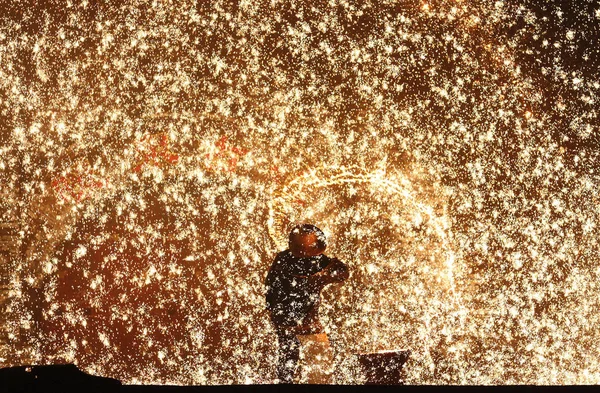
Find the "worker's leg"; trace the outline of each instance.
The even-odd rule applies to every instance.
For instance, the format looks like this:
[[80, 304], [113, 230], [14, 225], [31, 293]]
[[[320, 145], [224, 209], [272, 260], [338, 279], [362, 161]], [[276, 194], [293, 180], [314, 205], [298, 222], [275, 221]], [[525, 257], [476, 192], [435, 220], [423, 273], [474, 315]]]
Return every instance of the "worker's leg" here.
[[300, 345], [299, 341], [294, 333], [290, 330], [281, 329], [277, 331], [279, 343], [278, 360], [277, 375], [280, 383], [293, 383], [294, 376], [299, 357]]
[[298, 338], [301, 344], [300, 365], [300, 371], [299, 382], [311, 384], [331, 384], [333, 368], [333, 352], [326, 334], [321, 332], [320, 334], [303, 335], [299, 335]]

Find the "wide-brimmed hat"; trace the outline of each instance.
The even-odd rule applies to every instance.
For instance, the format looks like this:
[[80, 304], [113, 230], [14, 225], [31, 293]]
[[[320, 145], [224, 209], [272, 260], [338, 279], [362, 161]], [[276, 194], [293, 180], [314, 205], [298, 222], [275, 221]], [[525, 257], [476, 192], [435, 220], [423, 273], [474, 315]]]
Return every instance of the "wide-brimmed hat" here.
[[301, 224], [295, 226], [291, 231], [289, 237], [289, 250], [295, 255], [300, 257], [315, 256], [324, 252], [327, 246], [326, 243], [326, 239], [324, 233], [317, 227], [311, 224]]

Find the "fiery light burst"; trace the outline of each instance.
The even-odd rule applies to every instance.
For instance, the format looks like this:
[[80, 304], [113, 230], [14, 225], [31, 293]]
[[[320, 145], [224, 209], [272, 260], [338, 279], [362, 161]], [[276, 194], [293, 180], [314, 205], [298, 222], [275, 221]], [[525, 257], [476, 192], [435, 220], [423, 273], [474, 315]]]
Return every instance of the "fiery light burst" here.
[[322, 316], [336, 351], [336, 383], [360, 382], [352, 353], [404, 347], [414, 350], [407, 368], [407, 383], [528, 384], [600, 383], [598, 256], [598, 74], [597, 36], [600, 11], [594, 2], [578, 1], [569, 20], [559, 6], [547, 11], [527, 2], [442, 0], [389, 2], [339, 1], [124, 1], [117, 5], [83, 1], [22, 1], [0, 4], [0, 232], [3, 317], [0, 356], [3, 365], [70, 361], [87, 371], [121, 379], [126, 383], [216, 384], [270, 382], [274, 379], [275, 337], [264, 310], [264, 277], [275, 253], [284, 247], [290, 223], [312, 220], [329, 235], [329, 253], [345, 260], [353, 271], [347, 284], [326, 289]]

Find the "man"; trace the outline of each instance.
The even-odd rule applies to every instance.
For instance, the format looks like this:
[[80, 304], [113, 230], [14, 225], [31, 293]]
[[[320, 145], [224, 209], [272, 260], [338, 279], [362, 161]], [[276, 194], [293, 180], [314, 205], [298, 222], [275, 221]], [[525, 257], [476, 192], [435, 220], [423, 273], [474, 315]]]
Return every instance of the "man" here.
[[[278, 336], [279, 345], [277, 375], [280, 383], [292, 383], [300, 354], [300, 340], [305, 348], [314, 348], [319, 344], [329, 351], [329, 342], [318, 317], [321, 290], [328, 284], [345, 281], [349, 275], [347, 266], [336, 258], [329, 258], [323, 254], [326, 247], [325, 234], [314, 225], [303, 224], [294, 227], [289, 236], [289, 249], [281, 252], [277, 255], [268, 273], [266, 280], [266, 302], [270, 317]], [[322, 370], [317, 367], [313, 371], [318, 373]]]

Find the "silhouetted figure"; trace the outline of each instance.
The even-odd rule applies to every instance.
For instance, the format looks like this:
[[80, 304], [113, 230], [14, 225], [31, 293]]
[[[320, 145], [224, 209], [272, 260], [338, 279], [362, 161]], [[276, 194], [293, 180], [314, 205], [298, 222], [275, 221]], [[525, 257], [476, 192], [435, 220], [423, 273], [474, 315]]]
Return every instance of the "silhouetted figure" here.
[[347, 279], [349, 275], [347, 266], [338, 259], [328, 257], [323, 254], [326, 247], [326, 241], [323, 232], [314, 225], [303, 224], [295, 227], [289, 235], [289, 249], [281, 252], [277, 255], [268, 273], [266, 280], [266, 304], [278, 336], [279, 344], [277, 373], [280, 383], [292, 383], [300, 353], [300, 340], [304, 343], [323, 343], [329, 350], [329, 343], [318, 316], [321, 290], [328, 284], [341, 282]]

